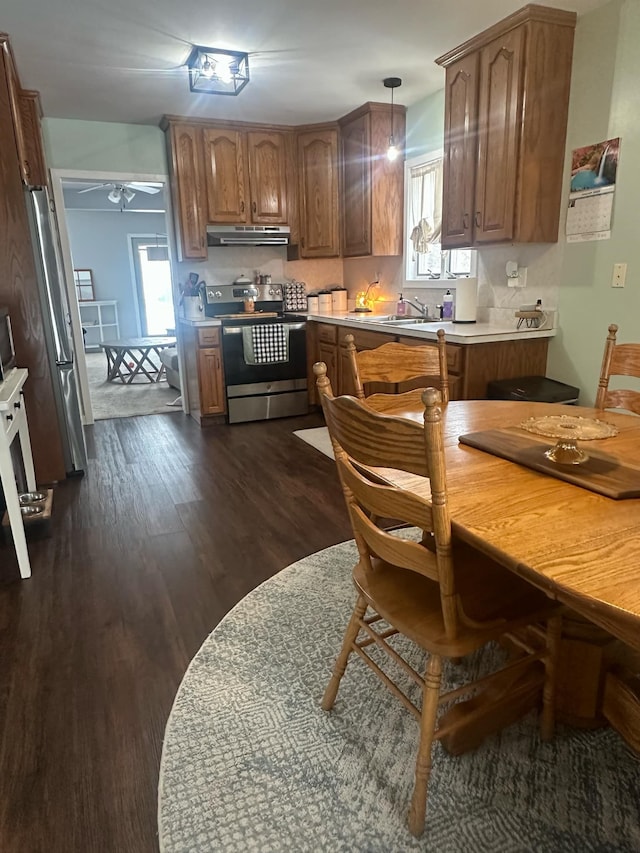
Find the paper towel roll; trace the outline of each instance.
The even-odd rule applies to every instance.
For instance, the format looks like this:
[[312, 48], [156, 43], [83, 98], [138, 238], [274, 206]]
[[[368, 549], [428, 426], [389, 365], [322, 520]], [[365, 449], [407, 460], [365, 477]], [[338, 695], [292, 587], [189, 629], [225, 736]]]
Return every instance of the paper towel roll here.
[[477, 278], [456, 279], [455, 286], [454, 323], [475, 323], [477, 314]]

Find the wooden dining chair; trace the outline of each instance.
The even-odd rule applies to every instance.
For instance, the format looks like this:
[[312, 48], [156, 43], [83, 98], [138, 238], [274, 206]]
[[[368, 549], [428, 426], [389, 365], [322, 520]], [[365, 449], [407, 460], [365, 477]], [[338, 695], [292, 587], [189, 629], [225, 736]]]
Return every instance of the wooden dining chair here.
[[387, 343], [374, 349], [358, 352], [355, 345], [354, 336], [349, 334], [345, 336], [346, 348], [356, 395], [360, 400], [366, 397], [371, 407], [376, 408], [378, 394], [366, 395], [364, 386], [370, 383], [382, 383], [391, 385], [420, 379], [422, 388], [435, 384], [440, 389], [444, 405], [449, 402], [449, 385], [445, 333], [443, 329], [438, 329], [436, 345], [422, 345], [414, 346], [393, 342]]
[[[556, 661], [561, 625], [558, 606], [539, 591], [471, 546], [453, 537], [447, 497], [443, 436], [438, 392], [434, 389], [423, 391], [424, 424], [379, 413], [352, 396], [333, 397], [325, 363], [316, 363], [314, 369], [359, 556], [353, 575], [357, 598], [332, 675], [321, 703], [325, 711], [332, 709], [349, 659], [355, 651], [418, 720], [420, 728], [413, 792], [409, 815], [409, 830], [418, 837], [424, 829], [433, 740], [451, 740], [470, 722], [481, 729], [488, 716], [501, 714], [496, 707], [460, 714], [463, 704], [438, 715], [439, 706], [484, 688], [489, 696], [501, 679], [512, 702], [524, 682], [534, 686], [527, 706], [519, 708], [509, 722], [522, 715], [542, 693], [541, 737], [546, 740], [553, 735]], [[458, 688], [441, 692], [442, 659], [459, 660], [493, 640], [508, 641], [518, 655], [499, 671]], [[388, 668], [384, 670], [368, 654], [372, 647], [386, 652], [392, 664], [419, 685], [422, 698], [420, 709], [398, 686]], [[370, 468], [393, 468], [430, 480], [430, 499], [380, 478], [380, 471], [367, 474]], [[429, 654], [425, 675], [420, 674], [400, 656], [391, 639], [397, 634], [406, 636]], [[403, 519], [422, 532], [421, 541], [412, 541], [381, 529], [373, 519], [386, 516]]]
[[640, 415], [640, 391], [628, 389], [609, 390], [609, 381], [612, 376], [623, 376], [640, 378], [640, 343], [619, 344], [616, 340], [618, 328], [617, 324], [611, 324], [608, 328], [608, 335], [606, 340], [595, 405], [597, 409], [620, 408]]

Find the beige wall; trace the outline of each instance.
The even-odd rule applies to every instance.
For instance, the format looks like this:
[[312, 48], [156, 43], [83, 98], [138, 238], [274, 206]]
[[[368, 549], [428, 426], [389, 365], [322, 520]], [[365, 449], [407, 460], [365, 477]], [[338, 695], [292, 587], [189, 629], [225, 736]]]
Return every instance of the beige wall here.
[[167, 174], [167, 164], [164, 133], [157, 127], [150, 126], [56, 118], [43, 118], [43, 129], [47, 160], [49, 168], [75, 170], [151, 174]]
[[[640, 4], [633, 0], [616, 0], [580, 19], [576, 42], [568, 141], [568, 150], [607, 138], [621, 136], [620, 159], [614, 206], [611, 240], [605, 241], [565, 245], [559, 299], [561, 334], [551, 343], [548, 367], [550, 374], [581, 387], [581, 403], [588, 404], [594, 400], [608, 324], [614, 322], [620, 326], [619, 340], [640, 340], [640, 246], [637, 235], [637, 201], [640, 190], [640, 169], [638, 163], [640, 148]], [[610, 287], [614, 262], [628, 263], [626, 289], [616, 289]]]

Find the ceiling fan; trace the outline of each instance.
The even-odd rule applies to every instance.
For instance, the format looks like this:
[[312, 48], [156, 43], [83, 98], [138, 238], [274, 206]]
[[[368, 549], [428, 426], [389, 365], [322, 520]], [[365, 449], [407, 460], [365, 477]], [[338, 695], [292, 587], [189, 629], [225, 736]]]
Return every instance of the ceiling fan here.
[[126, 202], [131, 202], [137, 192], [141, 192], [149, 194], [156, 194], [160, 192], [163, 187], [159, 184], [140, 182], [124, 182], [120, 183], [106, 182], [77, 191], [80, 194], [102, 189], [109, 189], [107, 197], [109, 201], [115, 204], [123, 204]]

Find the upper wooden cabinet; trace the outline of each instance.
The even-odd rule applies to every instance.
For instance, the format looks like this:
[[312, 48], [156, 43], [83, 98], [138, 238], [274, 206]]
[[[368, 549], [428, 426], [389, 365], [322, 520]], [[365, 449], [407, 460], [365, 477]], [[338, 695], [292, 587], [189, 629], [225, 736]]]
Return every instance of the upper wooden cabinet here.
[[3, 50], [7, 84], [19, 164], [23, 183], [29, 186], [46, 186], [48, 182], [48, 174], [45, 160], [40, 121], [41, 111], [39, 92], [21, 88], [12, 51], [7, 36], [0, 33], [0, 45]]
[[180, 123], [171, 123], [169, 127], [169, 139], [171, 170], [171, 183], [178, 248], [180, 260], [203, 260], [207, 258], [206, 230], [203, 206], [203, 178], [202, 129], [197, 126]]
[[298, 134], [298, 166], [300, 187], [299, 194], [300, 216], [299, 226], [300, 232], [300, 256], [307, 258], [332, 257], [340, 255], [339, 217], [338, 134], [337, 127], [309, 131]]
[[287, 224], [287, 164], [285, 148], [285, 134], [277, 131], [250, 131], [246, 132], [228, 127], [204, 127], [202, 131], [204, 148], [204, 167], [206, 186], [206, 210], [208, 223], [257, 224]]
[[285, 145], [285, 133], [273, 131], [264, 132], [249, 131], [247, 135], [248, 163], [251, 203], [251, 222], [258, 224], [287, 224], [287, 165]]
[[245, 149], [244, 134], [229, 128], [211, 128], [205, 127], [202, 132], [203, 136], [207, 207], [207, 220], [211, 223], [247, 223], [248, 206], [246, 192], [248, 186]]
[[[403, 237], [404, 159], [400, 158], [392, 162], [386, 156], [391, 130], [391, 110], [389, 105], [369, 103], [340, 120], [341, 136], [342, 198], [342, 254], [346, 257], [373, 255], [402, 255]], [[396, 105], [394, 109], [393, 136], [400, 148], [404, 149], [405, 125], [405, 107]]]
[[531, 4], [436, 60], [446, 68], [442, 244], [445, 249], [508, 242], [557, 242], [574, 32], [576, 14]]

